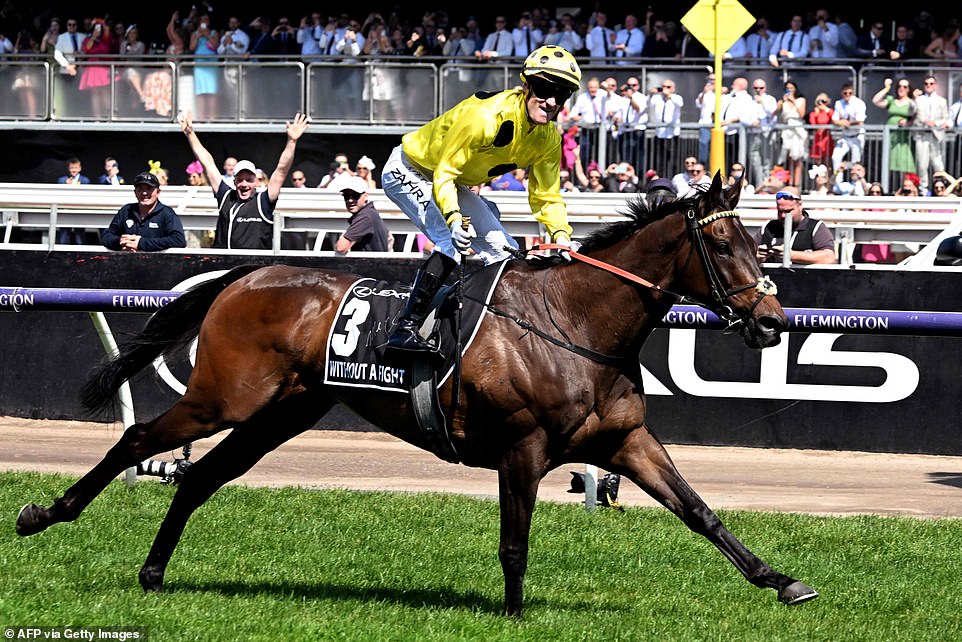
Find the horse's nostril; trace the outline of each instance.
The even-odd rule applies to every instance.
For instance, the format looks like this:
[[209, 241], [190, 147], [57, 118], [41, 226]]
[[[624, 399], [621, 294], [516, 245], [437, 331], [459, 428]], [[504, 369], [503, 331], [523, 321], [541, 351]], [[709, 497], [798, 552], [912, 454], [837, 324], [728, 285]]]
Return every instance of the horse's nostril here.
[[766, 332], [773, 333], [780, 333], [785, 331], [787, 327], [786, 319], [778, 316], [766, 315], [758, 318], [757, 322], [758, 326]]

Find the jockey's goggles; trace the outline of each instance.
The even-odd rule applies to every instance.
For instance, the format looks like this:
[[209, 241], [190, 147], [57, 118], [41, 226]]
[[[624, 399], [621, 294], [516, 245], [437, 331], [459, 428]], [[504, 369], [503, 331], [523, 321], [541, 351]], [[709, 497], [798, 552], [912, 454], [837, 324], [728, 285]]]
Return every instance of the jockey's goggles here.
[[544, 100], [554, 97], [557, 103], [561, 104], [568, 100], [574, 92], [573, 88], [555, 83], [536, 76], [531, 75], [526, 77], [526, 81], [533, 94], [538, 98]]

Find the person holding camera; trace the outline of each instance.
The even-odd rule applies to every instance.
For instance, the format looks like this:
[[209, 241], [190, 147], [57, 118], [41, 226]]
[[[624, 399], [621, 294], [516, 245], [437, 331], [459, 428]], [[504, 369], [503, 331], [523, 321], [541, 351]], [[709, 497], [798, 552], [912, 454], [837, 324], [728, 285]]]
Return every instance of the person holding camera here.
[[[79, 87], [80, 91], [90, 91], [92, 114], [96, 119], [107, 120], [110, 115], [110, 90], [111, 78], [110, 67], [105, 65], [89, 65], [82, 68]], [[110, 56], [113, 51], [112, 37], [103, 19], [97, 17], [93, 22], [91, 34], [83, 40], [82, 51], [90, 62], [106, 60], [100, 56]]]
[[198, 19], [197, 28], [190, 34], [189, 49], [195, 57], [195, 64], [193, 69], [195, 102], [198, 120], [207, 120], [213, 118], [217, 112], [217, 101], [219, 89], [220, 68], [213, 65], [204, 65], [205, 60], [214, 60], [218, 55], [219, 38], [218, 33], [210, 28], [210, 22], [208, 14], [201, 14]]
[[830, 127], [833, 121], [834, 111], [830, 104], [830, 99], [827, 93], [821, 92], [815, 97], [815, 106], [808, 114], [808, 124], [816, 127], [812, 133], [812, 141], [809, 154], [811, 164], [830, 164], [834, 143]]
[[905, 173], [916, 173], [916, 166], [913, 147], [910, 141], [910, 133], [906, 128], [912, 126], [918, 110], [909, 80], [903, 77], [896, 82], [896, 97], [889, 95], [893, 82], [892, 78], [885, 78], [883, 88], [873, 96], [872, 102], [876, 106], [887, 110], [888, 116], [886, 123], [890, 128], [889, 133], [889, 171]]
[[288, 16], [279, 16], [277, 24], [271, 32], [271, 38], [273, 42], [273, 53], [284, 56], [296, 56], [299, 52], [300, 47], [297, 41], [297, 30], [290, 23]]
[[324, 31], [324, 27], [321, 14], [316, 11], [309, 16], [302, 16], [296, 35], [296, 41], [300, 46], [300, 56], [305, 62], [309, 62], [314, 58], [321, 54], [320, 39]]
[[349, 179], [355, 175], [351, 170], [347, 155], [343, 153], [337, 153], [333, 161], [330, 165], [328, 173], [323, 177], [318, 185], [318, 189], [328, 189], [338, 191], [347, 183]]
[[784, 246], [785, 221], [790, 220], [791, 231], [789, 257], [792, 264], [831, 264], [836, 262], [835, 241], [831, 230], [821, 221], [811, 218], [803, 208], [803, 201], [797, 186], [787, 185], [775, 194], [777, 218], [769, 222], [753, 235], [757, 246], [756, 258], [759, 263], [782, 263], [784, 259], [785, 245]]
[[784, 82], [784, 93], [782, 98], [778, 100], [775, 112], [777, 121], [782, 127], [780, 131], [781, 147], [778, 163], [788, 169], [792, 178], [792, 185], [801, 186], [803, 166], [808, 152], [808, 133], [804, 127], [804, 116], [807, 111], [806, 99], [793, 80], [789, 79]]

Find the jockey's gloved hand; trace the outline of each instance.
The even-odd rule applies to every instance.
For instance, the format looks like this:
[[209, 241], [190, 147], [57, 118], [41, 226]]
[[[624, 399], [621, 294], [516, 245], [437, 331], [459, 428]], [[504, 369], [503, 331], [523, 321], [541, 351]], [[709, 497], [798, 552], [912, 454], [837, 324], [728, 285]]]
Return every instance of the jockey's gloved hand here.
[[451, 234], [452, 241], [457, 251], [463, 255], [468, 255], [470, 251], [471, 242], [477, 235], [473, 225], [469, 224], [466, 229], [462, 228], [462, 219], [455, 219], [450, 223], [449, 227]]
[[[576, 241], [572, 241], [565, 233], [559, 233], [552, 242], [557, 245], [562, 245], [576, 252], [582, 245]], [[551, 254], [561, 256], [565, 261], [570, 263], [572, 259], [568, 251], [563, 249], [551, 250]]]

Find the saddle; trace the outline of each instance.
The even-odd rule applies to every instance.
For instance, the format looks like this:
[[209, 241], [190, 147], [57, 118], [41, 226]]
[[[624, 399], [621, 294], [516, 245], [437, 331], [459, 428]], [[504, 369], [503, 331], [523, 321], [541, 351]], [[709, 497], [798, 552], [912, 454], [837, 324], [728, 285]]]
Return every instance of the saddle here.
[[507, 262], [500, 262], [477, 270], [463, 280], [461, 296], [463, 306], [460, 311], [456, 285], [446, 285], [439, 290], [421, 330], [422, 336], [438, 348], [440, 353], [412, 359], [406, 363], [385, 356], [385, 346], [390, 332], [400, 317], [407, 299], [408, 285], [360, 277], [350, 288], [340, 302], [327, 342], [324, 382], [329, 385], [380, 389], [410, 395], [414, 418], [434, 453], [440, 458], [453, 463], [460, 461], [450, 441], [448, 424], [436, 391], [453, 375], [455, 387], [452, 402], [458, 401], [460, 374], [456, 369], [462, 356], [469, 348], [480, 326], [485, 310]]

